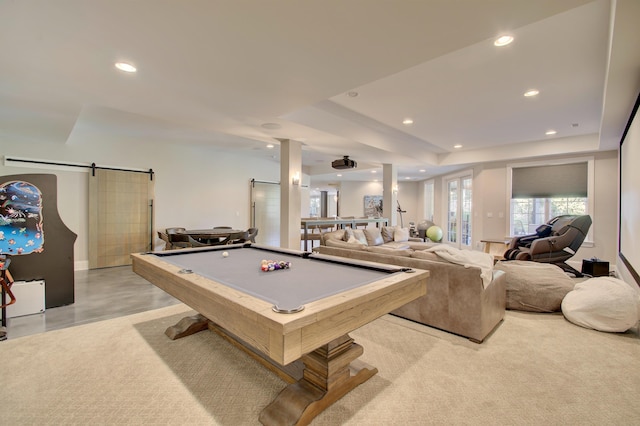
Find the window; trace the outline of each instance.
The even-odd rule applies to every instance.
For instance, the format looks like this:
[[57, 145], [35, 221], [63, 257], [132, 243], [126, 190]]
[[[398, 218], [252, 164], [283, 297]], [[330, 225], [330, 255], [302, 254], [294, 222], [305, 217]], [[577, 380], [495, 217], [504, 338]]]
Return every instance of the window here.
[[534, 233], [536, 228], [542, 224], [547, 222], [552, 218], [561, 215], [582, 215], [587, 214], [587, 197], [555, 197], [553, 198], [527, 198], [511, 199], [512, 224], [510, 236], [526, 235]]
[[312, 192], [310, 196], [310, 203], [309, 216], [312, 217], [319, 217], [321, 216], [320, 211], [321, 213], [321, 198], [320, 193], [316, 192]]
[[467, 171], [465, 174], [445, 178], [444, 183], [447, 196], [446, 213], [446, 226], [445, 233], [443, 240], [454, 245], [459, 248], [470, 248], [472, 244], [472, 177]]
[[[561, 162], [549, 163], [532, 163], [509, 166], [511, 179], [510, 220], [509, 235], [515, 236], [532, 234], [538, 226], [547, 222], [554, 217], [567, 214], [578, 215], [591, 214], [593, 202], [591, 195], [593, 186], [593, 159], [589, 158], [565, 160]], [[591, 240], [589, 234], [586, 240]]]

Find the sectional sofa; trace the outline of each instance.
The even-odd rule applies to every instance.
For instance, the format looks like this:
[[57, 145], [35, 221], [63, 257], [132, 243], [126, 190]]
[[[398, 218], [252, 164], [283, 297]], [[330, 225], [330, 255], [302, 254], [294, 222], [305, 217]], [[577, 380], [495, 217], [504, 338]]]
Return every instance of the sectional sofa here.
[[476, 343], [481, 343], [496, 327], [504, 317], [506, 302], [506, 281], [503, 271], [491, 270], [487, 279], [486, 268], [452, 263], [432, 252], [436, 244], [408, 238], [408, 230], [395, 227], [385, 227], [360, 230], [349, 229], [323, 233], [321, 240], [321, 245], [313, 250], [323, 254], [429, 270], [431, 274], [427, 286], [427, 294], [392, 312], [395, 315], [465, 337]]

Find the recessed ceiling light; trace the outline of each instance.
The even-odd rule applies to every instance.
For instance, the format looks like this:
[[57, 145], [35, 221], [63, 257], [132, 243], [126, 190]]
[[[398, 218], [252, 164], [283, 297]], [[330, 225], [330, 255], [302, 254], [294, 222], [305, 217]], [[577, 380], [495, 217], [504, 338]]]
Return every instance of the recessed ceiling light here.
[[427, 171], [425, 169], [421, 169], [420, 168], [419, 172], [423, 173]]
[[407, 125], [412, 125], [414, 123], [413, 119], [409, 118], [405, 118], [402, 122], [402, 124]]
[[373, 174], [377, 173], [377, 171], [375, 170], [371, 170], [372, 175]]
[[539, 94], [539, 91], [535, 89], [533, 89], [526, 91], [524, 94], [525, 97], [531, 97], [535, 96]]
[[122, 62], [117, 62], [116, 64], [115, 62], [115, 67], [120, 70], [129, 73], [134, 73], [137, 71], [136, 67], [128, 63]]
[[335, 176], [339, 177], [342, 177], [342, 174], [338, 174]]
[[547, 135], [553, 135], [557, 134], [557, 131], [553, 130], [549, 130], [544, 134]]
[[453, 146], [453, 148], [458, 149], [462, 148], [462, 145], [461, 144], [457, 144]]
[[405, 180], [409, 180], [412, 178], [410, 177], [405, 177]]
[[513, 42], [514, 38], [511, 36], [507, 35], [503, 35], [498, 38], [494, 41], [494, 45], [498, 47], [502, 47], [507, 45]]
[[269, 144], [265, 146], [267, 147], [266, 148], [270, 149], [274, 148], [274, 145], [273, 144]]
[[266, 129], [270, 129], [272, 130], [281, 128], [281, 125], [277, 123], [264, 123], [260, 126]]

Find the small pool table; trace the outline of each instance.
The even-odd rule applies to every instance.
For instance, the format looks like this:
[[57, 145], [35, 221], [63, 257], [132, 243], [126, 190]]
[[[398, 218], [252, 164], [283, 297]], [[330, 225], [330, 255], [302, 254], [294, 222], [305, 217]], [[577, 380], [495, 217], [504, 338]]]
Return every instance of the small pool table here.
[[[306, 424], [325, 408], [376, 373], [376, 369], [363, 363], [352, 364], [363, 352], [362, 347], [352, 341], [348, 333], [426, 293], [427, 271], [411, 269], [258, 245], [246, 244], [137, 254], [132, 255], [134, 272], [183, 302], [201, 314], [202, 321], [186, 319], [167, 335], [181, 336], [207, 327], [217, 332], [221, 330], [267, 358], [271, 364], [282, 366], [293, 382], [261, 413], [260, 421], [265, 424]], [[290, 262], [290, 268], [265, 272], [260, 269], [262, 260]], [[289, 367], [300, 360], [305, 365], [298, 377], [287, 372]]]

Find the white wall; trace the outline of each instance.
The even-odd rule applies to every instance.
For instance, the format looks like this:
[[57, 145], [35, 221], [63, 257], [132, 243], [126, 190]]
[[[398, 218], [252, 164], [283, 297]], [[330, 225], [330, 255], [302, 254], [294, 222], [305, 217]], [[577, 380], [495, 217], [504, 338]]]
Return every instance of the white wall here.
[[[129, 141], [116, 141], [98, 137], [89, 143], [72, 145], [46, 142], [23, 141], [17, 142], [5, 138], [0, 141], [0, 152], [3, 156], [28, 158], [51, 161], [89, 164], [93, 162], [100, 166], [142, 169], [153, 169], [155, 173], [155, 230], [178, 226], [189, 228], [207, 228], [217, 225], [227, 225], [244, 230], [250, 226], [250, 180], [254, 178], [258, 180], [279, 181], [279, 164], [268, 157], [264, 159], [203, 147], [155, 144], [151, 142]], [[0, 176], [27, 173], [50, 173], [58, 175], [58, 209], [63, 222], [78, 235], [74, 249], [76, 269], [85, 269], [88, 261], [88, 172], [83, 169], [30, 168], [0, 165]]]
[[[364, 196], [369, 195], [383, 195], [383, 187], [382, 182], [361, 182], [345, 181], [340, 184], [340, 216], [351, 216], [360, 217], [364, 215]], [[417, 223], [423, 219], [424, 192], [422, 182], [399, 182], [397, 198], [403, 210], [407, 211], [402, 216], [403, 222], [405, 227], [409, 227], [409, 222]], [[400, 225], [400, 217], [396, 212], [396, 223]], [[397, 208], [397, 204], [393, 209], [395, 213]]]

